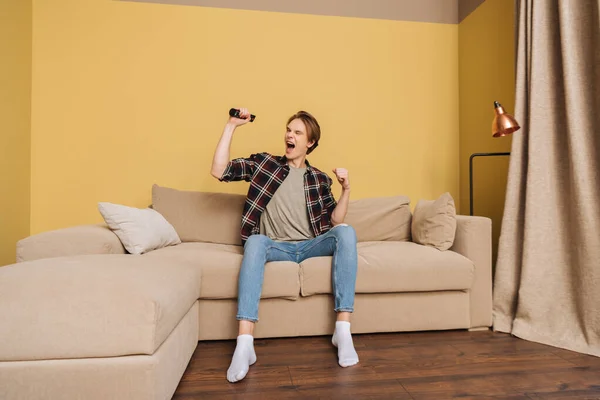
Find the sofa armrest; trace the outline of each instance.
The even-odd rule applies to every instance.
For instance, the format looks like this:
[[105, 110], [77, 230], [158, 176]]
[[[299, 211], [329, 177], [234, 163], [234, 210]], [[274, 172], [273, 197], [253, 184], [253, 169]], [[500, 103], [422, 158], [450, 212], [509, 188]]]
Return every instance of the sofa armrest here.
[[484, 217], [457, 215], [457, 224], [455, 240], [450, 250], [458, 253], [464, 256], [473, 262], [475, 266], [475, 271], [474, 282], [470, 292], [471, 328], [488, 327], [492, 326], [492, 222], [490, 218]]
[[21, 240], [17, 244], [17, 262], [29, 261], [39, 259], [75, 255], [102, 254], [125, 254], [126, 252], [118, 237], [105, 225], [81, 225], [72, 227], [49, 231], [30, 236]]

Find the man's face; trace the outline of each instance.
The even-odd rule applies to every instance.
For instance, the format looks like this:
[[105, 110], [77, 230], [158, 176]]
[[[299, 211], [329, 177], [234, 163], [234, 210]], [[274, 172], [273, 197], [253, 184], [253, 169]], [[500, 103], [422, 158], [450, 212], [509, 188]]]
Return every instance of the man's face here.
[[299, 119], [294, 119], [288, 124], [285, 135], [286, 151], [286, 157], [291, 160], [300, 157], [305, 156], [310, 146], [313, 146], [313, 141], [309, 142], [306, 127], [303, 121]]

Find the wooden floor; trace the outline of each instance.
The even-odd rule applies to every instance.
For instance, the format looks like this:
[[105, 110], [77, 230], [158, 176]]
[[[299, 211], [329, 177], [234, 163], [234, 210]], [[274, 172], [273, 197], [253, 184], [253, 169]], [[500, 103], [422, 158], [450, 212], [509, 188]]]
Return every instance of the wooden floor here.
[[321, 337], [255, 340], [255, 344], [258, 360], [244, 380], [235, 384], [228, 383], [225, 376], [235, 345], [234, 341], [200, 342], [173, 399], [345, 399], [453, 399], [600, 399], [600, 358], [583, 355], [488, 331], [480, 332], [452, 331], [447, 332], [354, 335], [354, 342], [361, 361], [354, 367], [342, 368], [337, 365], [336, 350], [332, 347], [329, 337]]

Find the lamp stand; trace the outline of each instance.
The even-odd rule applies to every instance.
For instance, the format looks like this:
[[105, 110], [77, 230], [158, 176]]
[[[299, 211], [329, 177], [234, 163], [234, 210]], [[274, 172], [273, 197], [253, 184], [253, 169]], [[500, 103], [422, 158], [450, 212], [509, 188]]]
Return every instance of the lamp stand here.
[[469, 161], [469, 179], [470, 211], [470, 215], [473, 216], [473, 159], [476, 157], [502, 156], [508, 156], [512, 153], [508, 152], [494, 152], [490, 153], [474, 153], [470, 156]]

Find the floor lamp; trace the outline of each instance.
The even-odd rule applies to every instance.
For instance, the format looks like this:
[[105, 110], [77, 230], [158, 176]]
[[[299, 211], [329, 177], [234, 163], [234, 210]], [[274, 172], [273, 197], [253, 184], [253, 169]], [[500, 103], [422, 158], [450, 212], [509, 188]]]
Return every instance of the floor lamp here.
[[[506, 113], [500, 103], [496, 101], [494, 102], [495, 114], [492, 124], [492, 133], [494, 138], [505, 136], [514, 132], [520, 129], [520, 126], [513, 116]], [[469, 184], [470, 206], [470, 215], [473, 216], [473, 159], [477, 157], [504, 156], [509, 156], [511, 152], [493, 152], [489, 153], [472, 153], [469, 159]]]

